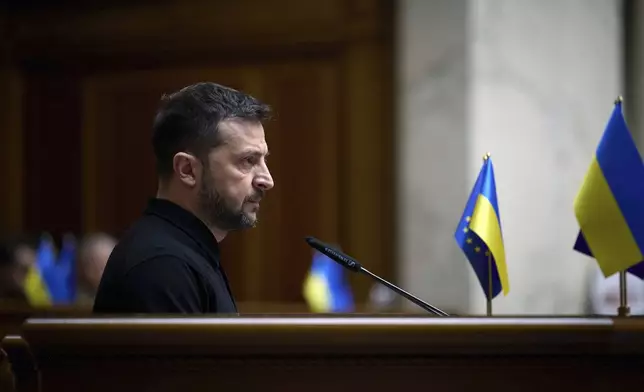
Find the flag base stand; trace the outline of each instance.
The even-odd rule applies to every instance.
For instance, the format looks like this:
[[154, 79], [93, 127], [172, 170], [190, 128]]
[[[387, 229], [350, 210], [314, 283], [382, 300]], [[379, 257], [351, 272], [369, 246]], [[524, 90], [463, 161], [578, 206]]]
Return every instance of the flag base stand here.
[[627, 303], [627, 286], [626, 271], [619, 271], [619, 293], [620, 305], [618, 308], [618, 317], [626, 317], [630, 316], [630, 309]]

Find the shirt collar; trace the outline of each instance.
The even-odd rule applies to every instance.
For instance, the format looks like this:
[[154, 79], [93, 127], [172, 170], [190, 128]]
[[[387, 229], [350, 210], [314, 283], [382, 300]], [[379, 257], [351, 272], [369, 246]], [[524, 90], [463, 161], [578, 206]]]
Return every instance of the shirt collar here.
[[203, 249], [213, 261], [218, 268], [219, 266], [219, 248], [216, 239], [208, 227], [198, 218], [192, 213], [175, 203], [165, 199], [153, 198], [148, 201], [148, 204], [144, 214], [148, 215], [155, 215], [167, 221], [183, 231], [195, 241], [199, 247]]

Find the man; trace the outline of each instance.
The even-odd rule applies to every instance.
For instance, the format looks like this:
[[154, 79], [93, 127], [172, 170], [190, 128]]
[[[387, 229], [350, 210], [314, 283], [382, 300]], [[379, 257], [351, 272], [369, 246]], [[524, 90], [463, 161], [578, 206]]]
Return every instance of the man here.
[[157, 197], [151, 200], [143, 215], [125, 234], [112, 252], [104, 271], [94, 304], [94, 311], [104, 313], [238, 313], [224, 270], [220, 263], [218, 245], [229, 231], [251, 228], [256, 225], [260, 201], [274, 185], [266, 160], [268, 149], [262, 124], [270, 116], [270, 108], [253, 97], [229, 88], [212, 83], [200, 83], [185, 88], [165, 98], [153, 124], [153, 143], [159, 181]]
[[107, 233], [93, 233], [86, 236], [81, 242], [77, 252], [77, 288], [75, 301], [78, 305], [85, 306], [92, 306], [105, 266], [110, 255], [116, 244], [116, 240]]

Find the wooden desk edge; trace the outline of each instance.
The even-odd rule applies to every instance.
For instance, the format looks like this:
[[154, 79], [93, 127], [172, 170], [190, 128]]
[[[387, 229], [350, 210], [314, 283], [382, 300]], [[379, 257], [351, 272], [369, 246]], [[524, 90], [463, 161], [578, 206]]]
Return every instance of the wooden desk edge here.
[[35, 352], [72, 352], [80, 354], [91, 350], [113, 356], [117, 351], [122, 355], [171, 355], [188, 352], [194, 355], [254, 355], [263, 354], [302, 355], [342, 353], [347, 354], [418, 355], [488, 355], [496, 353], [524, 355], [550, 354], [573, 355], [604, 355], [621, 354], [644, 355], [644, 320], [635, 319], [587, 318], [439, 318], [417, 317], [284, 317], [128, 317], [36, 318], [28, 319], [23, 326], [23, 335]]

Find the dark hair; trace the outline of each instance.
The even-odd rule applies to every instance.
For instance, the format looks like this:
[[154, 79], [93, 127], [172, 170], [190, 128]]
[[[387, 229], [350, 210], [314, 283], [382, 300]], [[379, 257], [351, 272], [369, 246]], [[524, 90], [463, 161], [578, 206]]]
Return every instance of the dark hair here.
[[169, 95], [164, 95], [159, 109], [154, 120], [152, 144], [156, 158], [158, 175], [163, 178], [169, 177], [173, 171], [173, 156], [179, 152], [190, 152], [202, 160], [209, 150], [221, 144], [218, 128], [221, 121], [233, 118], [239, 118], [244, 120], [261, 122], [265, 121], [270, 117], [271, 111], [270, 107], [251, 96], [228, 87], [208, 82], [203, 82], [189, 86]]

